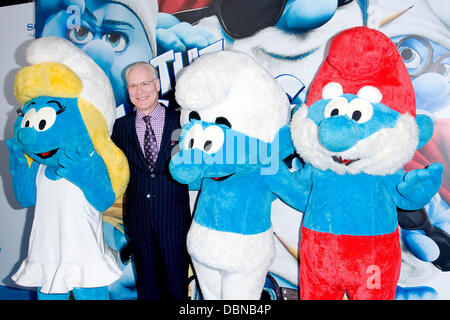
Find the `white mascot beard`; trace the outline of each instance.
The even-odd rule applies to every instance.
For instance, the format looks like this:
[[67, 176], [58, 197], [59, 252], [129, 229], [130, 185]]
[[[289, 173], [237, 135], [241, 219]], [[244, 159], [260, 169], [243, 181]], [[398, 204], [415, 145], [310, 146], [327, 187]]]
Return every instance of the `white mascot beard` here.
[[[323, 147], [320, 143], [318, 137], [318, 127], [315, 122], [307, 117], [308, 108], [304, 105], [293, 115], [291, 126], [291, 133], [294, 146], [297, 152], [303, 159], [306, 162], [321, 170], [331, 170], [341, 175], [346, 174], [355, 174], [364, 173], [372, 175], [387, 175], [392, 174], [401, 169], [413, 156], [418, 144], [418, 134], [419, 130], [414, 117], [408, 114], [401, 115], [394, 128], [383, 128], [364, 140], [361, 140], [351, 148], [343, 152], [332, 152]], [[360, 159], [348, 165], [341, 164], [333, 160], [333, 155], [345, 159]]]

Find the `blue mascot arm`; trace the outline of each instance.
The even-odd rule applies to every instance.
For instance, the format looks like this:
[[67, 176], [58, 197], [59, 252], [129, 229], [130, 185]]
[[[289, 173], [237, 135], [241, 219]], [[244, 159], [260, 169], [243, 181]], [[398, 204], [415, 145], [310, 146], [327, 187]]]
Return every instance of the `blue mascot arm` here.
[[443, 170], [443, 166], [439, 163], [434, 163], [425, 168], [413, 170], [406, 173], [401, 183], [397, 187], [398, 192], [405, 198], [416, 204], [418, 210], [427, 204], [438, 191], [441, 185]]
[[310, 176], [310, 171], [307, 167], [291, 173], [285, 162], [281, 161], [277, 174], [267, 176], [272, 192], [277, 195], [280, 199], [288, 205], [301, 212], [305, 212], [312, 186]]
[[17, 200], [22, 207], [29, 207], [35, 205], [36, 201], [36, 177], [39, 166], [37, 162], [33, 161], [30, 167], [24, 154], [15, 140], [12, 138], [5, 141], [9, 152], [9, 167], [12, 178], [13, 189]]
[[284, 125], [286, 126], [281, 127], [277, 134], [276, 139], [278, 139], [279, 143], [279, 156], [281, 160], [285, 159], [286, 158], [292, 154], [295, 150], [291, 137], [290, 130], [290, 126], [288, 125]]
[[81, 145], [74, 149], [67, 148], [58, 153], [58, 164], [61, 166], [55, 171], [58, 175], [70, 181], [81, 189], [87, 200], [94, 208], [100, 212], [104, 212], [111, 207], [115, 200], [115, 196], [106, 166], [102, 158], [94, 151], [93, 146]]
[[434, 163], [427, 167], [428, 168], [412, 170], [405, 174], [402, 169], [395, 176], [388, 176], [394, 178], [387, 184], [391, 184], [391, 194], [396, 205], [400, 208], [406, 210], [416, 210], [421, 208], [427, 204], [438, 191], [440, 187], [442, 179], [443, 167], [440, 163]]
[[166, 13], [158, 13], [158, 19], [156, 29], [156, 38], [158, 51], [158, 55], [168, 51], [173, 50], [176, 52], [182, 52], [194, 48], [202, 49], [215, 42], [218, 40], [210, 32], [198, 25], [192, 25], [186, 22], [181, 22], [173, 15]]

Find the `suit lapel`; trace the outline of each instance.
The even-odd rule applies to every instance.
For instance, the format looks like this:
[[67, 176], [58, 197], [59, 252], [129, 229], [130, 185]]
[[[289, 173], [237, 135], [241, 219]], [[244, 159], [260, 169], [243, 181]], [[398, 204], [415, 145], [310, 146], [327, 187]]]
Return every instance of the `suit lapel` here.
[[135, 120], [136, 112], [133, 112], [132, 116], [129, 117], [129, 121], [127, 123], [127, 130], [129, 135], [130, 135], [132, 142], [133, 145], [129, 147], [131, 147], [135, 150], [137, 154], [137, 158], [135, 160], [138, 165], [143, 169], [147, 169], [148, 170], [145, 157], [141, 149], [137, 135], [136, 130]]

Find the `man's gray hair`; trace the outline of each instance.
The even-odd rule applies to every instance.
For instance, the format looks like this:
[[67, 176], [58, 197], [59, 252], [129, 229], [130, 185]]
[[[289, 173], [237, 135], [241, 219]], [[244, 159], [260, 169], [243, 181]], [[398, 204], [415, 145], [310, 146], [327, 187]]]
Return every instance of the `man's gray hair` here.
[[126, 80], [127, 80], [128, 75], [131, 70], [136, 67], [143, 66], [147, 67], [152, 73], [153, 75], [153, 79], [157, 79], [159, 75], [156, 67], [149, 63], [144, 61], [137, 61], [139, 62], [135, 62], [126, 67], [124, 75]]

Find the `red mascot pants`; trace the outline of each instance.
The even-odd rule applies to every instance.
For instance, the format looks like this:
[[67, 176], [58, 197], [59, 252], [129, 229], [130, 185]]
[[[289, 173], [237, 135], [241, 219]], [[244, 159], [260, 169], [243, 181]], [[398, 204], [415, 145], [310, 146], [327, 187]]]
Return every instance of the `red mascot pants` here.
[[401, 263], [401, 253], [398, 229], [390, 234], [375, 236], [334, 235], [329, 233], [318, 232], [302, 227], [301, 236], [300, 261], [300, 300], [332, 300], [343, 299], [345, 292], [349, 299], [360, 300], [383, 300], [394, 299]]

